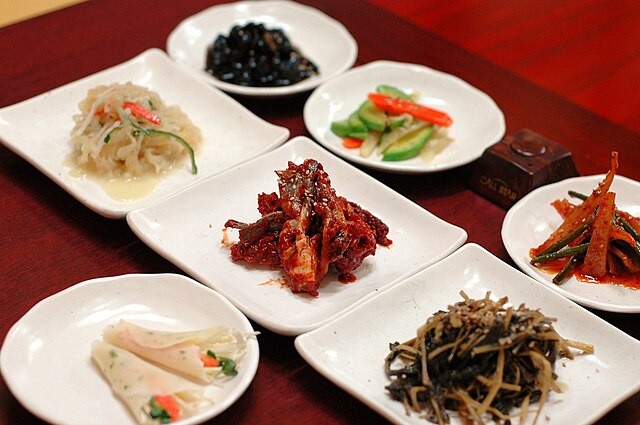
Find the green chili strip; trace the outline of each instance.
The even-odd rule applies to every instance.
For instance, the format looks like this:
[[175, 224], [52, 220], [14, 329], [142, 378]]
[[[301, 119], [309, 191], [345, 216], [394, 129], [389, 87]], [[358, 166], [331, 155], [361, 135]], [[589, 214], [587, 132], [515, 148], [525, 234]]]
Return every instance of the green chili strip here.
[[571, 256], [584, 252], [587, 250], [589, 244], [588, 242], [567, 249], [561, 250], [546, 254], [542, 254], [535, 257], [531, 260], [531, 264], [537, 264]]
[[115, 131], [121, 128], [123, 126], [121, 125], [114, 128], [105, 136], [103, 140], [105, 144], [108, 144], [111, 137], [111, 134]]
[[583, 254], [577, 254], [572, 256], [568, 262], [563, 268], [552, 280], [553, 284], [559, 285], [565, 281], [573, 272], [578, 263], [583, 259]]
[[555, 243], [551, 245], [538, 254], [538, 257], [556, 252], [580, 236], [591, 224], [595, 218], [595, 211], [587, 217], [581, 225], [576, 228], [571, 232], [560, 239]]

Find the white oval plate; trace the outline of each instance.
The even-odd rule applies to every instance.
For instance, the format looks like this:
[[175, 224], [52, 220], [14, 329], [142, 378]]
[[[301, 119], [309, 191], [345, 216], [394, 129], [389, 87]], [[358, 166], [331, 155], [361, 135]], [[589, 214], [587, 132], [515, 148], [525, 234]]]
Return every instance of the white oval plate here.
[[[227, 92], [249, 96], [271, 97], [295, 94], [311, 90], [323, 82], [349, 69], [355, 62], [358, 50], [356, 42], [346, 28], [340, 23], [317, 9], [290, 1], [270, 0], [272, 1], [245, 1], [214, 6], [198, 13], [182, 21], [171, 33], [167, 41], [167, 51], [171, 57], [179, 63], [200, 74], [210, 83]], [[295, 47], [306, 57], [319, 67], [318, 75], [289, 86], [277, 87], [249, 87], [223, 82], [205, 72], [207, 47], [221, 34], [226, 36], [234, 25], [244, 25], [250, 22], [263, 23], [268, 29], [281, 28]]]
[[[4, 342], [0, 355], [0, 367], [3, 377], [14, 396], [32, 413], [48, 422], [62, 424], [136, 424], [135, 420], [126, 407], [114, 393], [91, 359], [91, 345], [94, 340], [101, 339], [104, 327], [124, 319], [158, 329], [175, 330], [195, 330], [219, 325], [237, 329], [244, 333], [253, 332], [253, 328], [245, 316], [222, 296], [187, 277], [174, 274], [142, 275], [135, 274], [89, 280], [75, 285], [38, 303], [12, 326]], [[201, 423], [221, 413], [235, 402], [251, 383], [258, 367], [259, 349], [257, 339], [249, 338], [246, 354], [238, 364], [239, 375], [222, 385], [212, 384], [205, 387], [205, 394], [212, 397], [216, 402], [208, 409], [179, 423], [187, 424]]]
[[[465, 242], [467, 236], [464, 230], [442, 220], [324, 149], [305, 137], [299, 136], [273, 151], [146, 208], [129, 213], [126, 220], [132, 229], [146, 244], [195, 278], [223, 294], [250, 318], [276, 333], [296, 335], [317, 327], [375, 294], [387, 289], [400, 280], [447, 256]], [[229, 247], [222, 244], [224, 223], [231, 218], [251, 223], [260, 217], [257, 208], [257, 194], [278, 192], [276, 170], [286, 169], [289, 160], [299, 164], [307, 158], [314, 158], [323, 165], [337, 194], [345, 197], [373, 213], [389, 226], [389, 238], [394, 242], [389, 248], [378, 247], [374, 256], [367, 257], [354, 274], [358, 280], [349, 284], [339, 283], [336, 271], [331, 271], [322, 281], [317, 298], [304, 294], [296, 294], [274, 282], [285, 275], [280, 268], [258, 266], [232, 261]], [[237, 230], [228, 230], [230, 241], [237, 241]]]
[[[483, 298], [489, 290], [493, 299], [508, 295], [510, 304], [517, 306], [523, 302], [531, 309], [539, 308], [547, 316], [557, 318], [554, 328], [564, 337], [589, 343], [595, 345], [595, 355], [576, 356], [574, 360], [559, 360], [555, 369], [559, 382], [567, 384], [567, 391], [560, 393], [551, 393], [542, 411], [539, 423], [550, 425], [593, 423], [620, 402], [640, 389], [640, 370], [636, 366], [640, 359], [640, 342], [629, 336], [581, 307], [539, 284], [527, 276], [496, 258], [478, 245], [468, 244], [443, 260], [407, 279], [322, 327], [297, 337], [295, 343], [297, 350], [309, 364], [330, 380], [394, 423], [425, 425], [425, 419], [417, 414], [406, 415], [403, 404], [390, 398], [384, 388], [390, 383], [384, 372], [384, 360], [389, 351], [389, 343], [406, 340], [415, 337], [417, 329], [434, 313], [462, 300], [459, 291], [463, 289], [470, 298]], [[459, 425], [463, 423], [457, 415], [452, 415], [451, 425]], [[516, 416], [512, 420], [514, 425], [520, 423]], [[531, 424], [533, 417], [529, 416], [527, 423]]]
[[[535, 267], [530, 264], [529, 250], [540, 245], [562, 223], [562, 219], [550, 204], [554, 199], [569, 198], [567, 191], [574, 190], [589, 195], [604, 177], [604, 175], [571, 178], [538, 188], [527, 195], [514, 205], [506, 214], [502, 228], [502, 239], [507, 251], [516, 264], [526, 273], [538, 281], [565, 296], [583, 305], [602, 310], [625, 313], [640, 313], [640, 291], [609, 284], [593, 284], [579, 281], [573, 277], [559, 286], [552, 282], [553, 275]], [[640, 215], [640, 203], [638, 195], [640, 191], [640, 183], [625, 177], [616, 175], [609, 191], [616, 192], [616, 207], [635, 216]]]
[[[290, 130], [269, 123], [256, 116], [229, 96], [178, 66], [161, 50], [151, 49], [126, 62], [17, 104], [0, 109], [0, 142], [29, 162], [81, 202], [94, 211], [108, 218], [123, 218], [129, 210], [142, 207], [198, 181], [273, 149], [288, 139]], [[200, 172], [193, 176], [188, 165], [165, 176], [153, 192], [145, 197], [128, 201], [117, 200], [108, 195], [95, 181], [71, 175], [71, 169], [65, 162], [71, 152], [70, 133], [74, 126], [73, 115], [79, 113], [78, 103], [85, 98], [89, 89], [101, 85], [129, 81], [145, 87], [158, 93], [167, 105], [178, 105], [201, 131], [203, 138], [202, 148], [195, 157]]]
[[[502, 111], [489, 96], [457, 77], [421, 65], [387, 61], [376, 61], [350, 70], [318, 87], [310, 96], [304, 107], [304, 119], [306, 127], [314, 139], [333, 152], [348, 160], [371, 168], [398, 173], [427, 173], [443, 171], [466, 164], [480, 157], [486, 148], [498, 142], [505, 134], [505, 121]], [[342, 140], [330, 130], [331, 121], [345, 119], [365, 101], [368, 93], [374, 92], [379, 84], [388, 84], [410, 92], [417, 92], [420, 96], [417, 102], [448, 113], [454, 121], [448, 132], [455, 141], [448, 146], [430, 163], [426, 163], [419, 158], [396, 162], [382, 161], [380, 155], [373, 154], [367, 158], [361, 157], [356, 149], [348, 149], [342, 146]]]

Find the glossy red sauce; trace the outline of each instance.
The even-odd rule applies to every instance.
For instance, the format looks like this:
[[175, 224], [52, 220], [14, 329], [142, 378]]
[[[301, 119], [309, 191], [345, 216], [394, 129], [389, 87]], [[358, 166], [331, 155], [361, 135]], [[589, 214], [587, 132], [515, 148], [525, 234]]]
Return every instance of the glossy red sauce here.
[[[603, 276], [598, 278], [581, 273], [580, 266], [578, 266], [572, 275], [578, 280], [582, 282], [597, 284], [613, 284], [632, 289], [640, 289], [640, 273], [627, 273], [615, 274], [607, 273]], [[559, 259], [550, 262], [546, 262], [543, 267], [537, 267], [551, 274], [558, 274], [562, 269], [569, 259]]]
[[350, 273], [346, 274], [341, 274], [338, 278], [339, 282], [346, 284], [355, 282], [357, 279], [355, 275]]

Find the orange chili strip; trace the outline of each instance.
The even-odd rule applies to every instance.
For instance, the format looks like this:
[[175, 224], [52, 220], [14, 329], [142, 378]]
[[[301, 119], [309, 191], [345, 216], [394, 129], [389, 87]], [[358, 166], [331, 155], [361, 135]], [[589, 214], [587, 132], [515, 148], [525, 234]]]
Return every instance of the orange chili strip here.
[[122, 107], [130, 110], [133, 115], [139, 118], [142, 118], [154, 124], [158, 125], [161, 123], [161, 119], [150, 111], [140, 105], [136, 103], [125, 101]]
[[367, 98], [379, 109], [396, 114], [408, 113], [416, 118], [424, 120], [443, 127], [448, 127], [452, 125], [453, 121], [451, 117], [447, 113], [418, 104], [404, 99], [393, 97], [378, 93], [370, 93]]
[[609, 191], [604, 197], [598, 208], [593, 225], [593, 229], [592, 234], [582, 268], [582, 272], [586, 275], [596, 277], [601, 277], [606, 273], [607, 255], [609, 248], [609, 242], [615, 209], [615, 193]]
[[612, 183], [618, 167], [618, 152], [611, 152], [611, 167], [604, 179], [585, 201], [581, 204], [573, 209], [565, 218], [561, 226], [552, 233], [547, 240], [538, 247], [532, 251], [534, 256], [545, 253], [545, 250], [561, 239], [565, 235], [569, 234], [583, 223], [601, 202], [603, 197], [608, 191]]

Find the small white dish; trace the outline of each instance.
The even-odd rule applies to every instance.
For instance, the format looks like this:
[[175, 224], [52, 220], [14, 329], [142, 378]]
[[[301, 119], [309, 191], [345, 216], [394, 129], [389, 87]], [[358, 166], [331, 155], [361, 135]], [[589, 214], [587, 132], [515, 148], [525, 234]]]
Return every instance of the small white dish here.
[[[112, 392], [111, 387], [91, 359], [91, 345], [94, 340], [101, 339], [104, 327], [124, 319], [153, 328], [179, 331], [201, 329], [218, 325], [234, 328], [244, 333], [254, 332], [245, 316], [222, 296], [187, 277], [174, 274], [143, 275], [133, 274], [89, 280], [70, 287], [38, 303], [12, 326], [4, 342], [0, 355], [0, 368], [7, 386], [24, 407], [40, 418], [51, 423], [66, 424], [136, 424], [135, 420], [123, 402]], [[249, 337], [245, 355], [238, 364], [239, 375], [221, 385], [213, 384], [205, 386], [205, 394], [213, 398], [214, 404], [208, 409], [181, 422], [185, 424], [201, 423], [221, 413], [235, 402], [251, 383], [258, 367], [259, 349], [257, 339]]]
[[[307, 138], [300, 136], [271, 152], [203, 182], [151, 206], [132, 212], [126, 217], [130, 227], [146, 244], [190, 275], [224, 295], [250, 318], [274, 332], [287, 335], [295, 335], [317, 327], [379, 292], [384, 291], [400, 280], [445, 257], [463, 244], [467, 236], [464, 230], [445, 222], [364, 173], [328, 152]], [[222, 244], [224, 223], [231, 218], [246, 222], [255, 222], [260, 216], [257, 207], [257, 194], [278, 192], [276, 170], [286, 169], [289, 160], [299, 164], [311, 157], [323, 165], [337, 194], [345, 197], [373, 213], [390, 227], [389, 237], [394, 243], [388, 248], [379, 246], [374, 257], [370, 255], [354, 273], [357, 281], [347, 284], [339, 283], [337, 273], [331, 271], [321, 284], [318, 298], [305, 294], [295, 294], [275, 281], [286, 274], [279, 268], [263, 267], [232, 261], [229, 247]], [[228, 229], [227, 234], [232, 241], [237, 241], [237, 230]]]
[[[384, 389], [390, 382], [384, 373], [384, 360], [389, 351], [389, 343], [405, 341], [415, 337], [417, 328], [436, 312], [462, 300], [459, 291], [463, 289], [470, 298], [483, 298], [488, 290], [494, 299], [508, 295], [510, 305], [525, 303], [528, 308], [540, 308], [545, 315], [559, 319], [553, 326], [564, 337], [589, 343], [595, 345], [595, 354], [578, 356], [573, 360], [559, 360], [555, 371], [559, 376], [558, 381], [567, 385], [567, 392], [551, 393], [542, 412], [544, 424], [586, 424], [594, 422], [617, 404], [640, 389], [640, 371], [635, 366], [640, 359], [640, 342], [636, 340], [579, 306], [536, 282], [498, 259], [477, 245], [467, 244], [447, 258], [398, 284], [326, 325], [296, 338], [295, 346], [304, 359], [323, 375], [393, 423], [424, 424], [426, 419], [414, 413], [407, 417], [403, 404], [390, 398]], [[452, 416], [451, 425], [461, 424], [460, 417]]]
[[[157, 49], [150, 49], [129, 61], [19, 103], [0, 109], [0, 142], [29, 162], [81, 202], [94, 211], [108, 218], [123, 218], [129, 210], [142, 207], [198, 181], [259, 155], [274, 148], [288, 139], [290, 130], [269, 123], [256, 116], [227, 95], [190, 74], [176, 64], [163, 52]], [[203, 138], [202, 148], [195, 157], [200, 171], [193, 176], [188, 165], [163, 177], [154, 191], [145, 197], [125, 201], [114, 198], [107, 194], [100, 185], [90, 178], [77, 177], [71, 174], [71, 166], [65, 163], [71, 151], [70, 134], [74, 124], [72, 116], [79, 113], [78, 103], [86, 97], [88, 90], [99, 85], [130, 81], [158, 93], [166, 105], [178, 105], [201, 131]]]
[[[533, 278], [568, 298], [586, 306], [602, 310], [624, 313], [640, 313], [640, 291], [626, 288], [618, 285], [581, 282], [572, 277], [560, 285], [556, 285], [552, 281], [554, 274], [548, 273], [530, 264], [529, 250], [542, 244], [562, 222], [561, 217], [550, 204], [555, 199], [569, 198], [568, 191], [573, 190], [589, 195], [603, 179], [605, 175], [597, 175], [572, 178], [538, 188], [524, 197], [507, 211], [502, 228], [502, 239], [507, 251], [518, 267]], [[609, 191], [616, 193], [616, 207], [635, 216], [640, 216], [640, 204], [637, 197], [640, 192], [640, 183], [625, 177], [616, 175]]]
[[[505, 120], [502, 112], [494, 101], [486, 94], [457, 77], [421, 65], [387, 61], [376, 61], [352, 69], [318, 87], [307, 100], [304, 109], [304, 123], [314, 139], [333, 152], [348, 160], [371, 168], [398, 173], [427, 173], [443, 171], [466, 164], [480, 157], [486, 148], [498, 142], [505, 134]], [[368, 158], [360, 156], [357, 149], [348, 149], [343, 146], [341, 138], [334, 134], [330, 128], [332, 121], [345, 119], [367, 99], [367, 94], [375, 91], [379, 84], [386, 84], [420, 95], [417, 103], [447, 112], [454, 122], [449, 129], [449, 135], [455, 140], [430, 162], [426, 163], [418, 157], [403, 161], [382, 161], [381, 156], [374, 153]]]
[[[213, 6], [198, 13], [182, 21], [171, 33], [167, 41], [167, 51], [171, 57], [179, 63], [200, 74], [210, 83], [227, 92], [247, 96], [270, 97], [289, 95], [309, 91], [325, 81], [349, 69], [355, 62], [358, 50], [356, 42], [352, 36], [342, 24], [317, 9], [291, 1], [271, 0], [267, 1], [244, 1]], [[289, 86], [277, 87], [250, 87], [227, 83], [219, 80], [205, 71], [207, 49], [220, 34], [227, 36], [234, 25], [244, 25], [250, 22], [263, 23], [267, 29], [281, 28], [295, 47], [306, 57], [319, 67], [318, 75]]]

